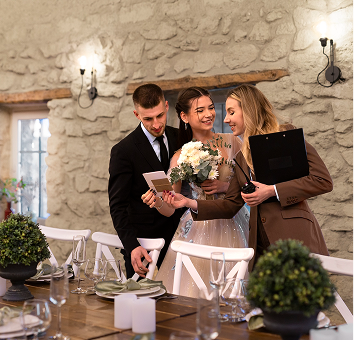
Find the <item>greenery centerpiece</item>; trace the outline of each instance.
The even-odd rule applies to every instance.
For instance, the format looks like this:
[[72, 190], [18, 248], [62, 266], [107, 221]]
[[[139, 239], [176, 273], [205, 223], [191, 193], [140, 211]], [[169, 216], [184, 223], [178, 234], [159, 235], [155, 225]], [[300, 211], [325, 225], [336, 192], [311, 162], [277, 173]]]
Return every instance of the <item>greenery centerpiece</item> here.
[[[317, 326], [317, 316], [320, 310], [326, 309], [335, 303], [335, 288], [329, 278], [328, 272], [323, 268], [320, 260], [314, 257], [310, 256], [310, 251], [298, 240], [288, 240], [279, 240], [275, 244], [270, 246], [266, 252], [260, 257], [254, 269], [250, 275], [249, 281], [247, 298], [252, 306], [261, 308], [264, 314], [264, 325], [271, 330], [277, 331], [273, 328], [275, 320], [284, 323], [283, 315], [286, 320], [295, 319], [294, 314], [301, 315], [306, 319], [314, 321], [307, 330], [303, 331], [298, 325], [294, 328], [299, 332], [305, 332], [312, 328]], [[299, 339], [302, 334], [286, 336], [284, 329], [277, 332], [285, 339]], [[306, 323], [301, 321], [303, 325]]]
[[36, 269], [38, 262], [42, 261], [49, 258], [50, 254], [46, 238], [39, 228], [38, 224], [34, 223], [29, 217], [21, 214], [12, 214], [5, 220], [0, 223], [0, 276], [11, 280], [12, 285], [2, 299], [16, 301], [28, 299], [33, 297], [24, 284], [25, 280], [36, 274]]

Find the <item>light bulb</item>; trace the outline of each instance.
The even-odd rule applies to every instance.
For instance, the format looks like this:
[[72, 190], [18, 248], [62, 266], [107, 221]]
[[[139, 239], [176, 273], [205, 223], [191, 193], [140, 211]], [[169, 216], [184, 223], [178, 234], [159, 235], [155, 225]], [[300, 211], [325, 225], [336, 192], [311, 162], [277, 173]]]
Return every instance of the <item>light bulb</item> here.
[[80, 68], [81, 70], [85, 70], [86, 66], [86, 62], [87, 62], [86, 56], [82, 56], [79, 58]]
[[326, 37], [327, 29], [327, 25], [325, 21], [323, 21], [319, 23], [316, 27], [317, 31], [321, 34], [321, 38], [325, 38]]

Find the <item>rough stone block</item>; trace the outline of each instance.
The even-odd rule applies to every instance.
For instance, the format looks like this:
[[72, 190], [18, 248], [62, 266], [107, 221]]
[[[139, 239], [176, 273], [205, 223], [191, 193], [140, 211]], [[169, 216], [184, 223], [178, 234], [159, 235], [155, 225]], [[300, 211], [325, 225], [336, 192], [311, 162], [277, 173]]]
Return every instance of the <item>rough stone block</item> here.
[[164, 3], [161, 5], [162, 13], [174, 18], [177, 16], [180, 17], [181, 15], [182, 14], [191, 12], [191, 4], [189, 0], [181, 0], [171, 3]]
[[118, 101], [114, 101], [106, 99], [97, 98], [94, 100], [94, 104], [90, 107], [86, 109], [81, 109], [83, 108], [78, 107], [76, 112], [78, 116], [87, 120], [92, 121], [96, 121], [98, 117], [108, 117], [113, 118], [119, 111], [120, 104]]
[[58, 117], [50, 116], [49, 117], [49, 130], [52, 135], [55, 134], [64, 134], [65, 132], [65, 124], [66, 124], [65, 120], [62, 119]]
[[297, 33], [295, 37], [293, 46], [293, 50], [303, 50], [310, 46], [316, 39], [313, 30], [307, 29], [300, 29]]
[[328, 169], [332, 177], [332, 178], [336, 178], [339, 176], [341, 176], [347, 172], [347, 165], [344, 160], [338, 152], [334, 149], [330, 150], [327, 150], [326, 154], [322, 155], [322, 158]]
[[322, 11], [322, 10], [327, 8], [327, 4], [325, 0], [307, 0], [306, 3], [306, 5], [308, 8]]
[[80, 193], [82, 193], [89, 189], [90, 183], [90, 176], [84, 173], [80, 173], [75, 176], [75, 189]]
[[105, 156], [98, 156], [92, 157], [91, 168], [91, 175], [94, 177], [104, 179], [108, 179], [109, 177], [108, 169], [109, 165], [109, 155]]
[[61, 149], [64, 145], [65, 143], [61, 140], [60, 136], [51, 134], [53, 135], [48, 139], [47, 144], [47, 151], [49, 154], [50, 155], [54, 155], [58, 153], [59, 149]]
[[277, 26], [275, 31], [276, 35], [282, 35], [286, 34], [288, 35], [292, 35], [296, 33], [296, 29], [293, 23], [291, 22], [282, 22]]
[[164, 22], [160, 23], [157, 27], [155, 22], [151, 22], [149, 26], [144, 26], [144, 28], [141, 32], [141, 34], [145, 39], [152, 40], [167, 40], [172, 38], [177, 35], [177, 31], [176, 27], [169, 24], [169, 23]]
[[333, 126], [326, 115], [307, 115], [303, 116], [297, 117], [293, 120], [295, 126], [303, 126], [305, 130], [306, 134], [315, 134], [319, 132], [325, 132], [330, 130], [333, 129]]
[[116, 83], [118, 84], [123, 82], [128, 76], [126, 72], [124, 71], [119, 71], [117, 72], [112, 72], [110, 73], [108, 78], [108, 82]]
[[55, 70], [53, 70], [49, 72], [47, 76], [47, 81], [52, 84], [54, 84], [58, 83], [59, 77], [59, 75], [57, 71]]
[[223, 45], [227, 44], [230, 40], [230, 38], [229, 37], [217, 35], [217, 36], [210, 37], [208, 40], [208, 44], [211, 45]]
[[80, 160], [86, 160], [90, 157], [89, 150], [87, 146], [85, 141], [83, 139], [70, 137], [67, 140], [67, 144], [66, 151], [67, 155], [73, 158]]
[[247, 32], [243, 30], [239, 29], [237, 31], [236, 29], [234, 36], [234, 40], [235, 42], [239, 42], [243, 40], [247, 37]]
[[312, 102], [314, 103], [305, 104], [302, 108], [302, 112], [305, 114], [310, 114], [317, 113], [315, 114], [322, 113], [327, 113], [330, 111], [331, 107], [331, 103], [327, 101], [324, 101], [320, 102]]
[[349, 237], [345, 238], [343, 234], [343, 231], [342, 233], [338, 232], [334, 232], [330, 230], [322, 230], [328, 250], [333, 251], [337, 251], [348, 248], [350, 242]]
[[83, 160], [73, 159], [69, 159], [68, 163], [64, 165], [65, 172], [72, 172], [74, 170], [84, 168], [85, 162]]
[[121, 132], [130, 131], [136, 128], [140, 121], [135, 117], [134, 112], [133, 114], [134, 108], [132, 107], [127, 107], [122, 110], [119, 114], [119, 131]]
[[352, 148], [348, 148], [340, 147], [339, 149], [341, 154], [347, 163], [352, 167], [353, 165], [353, 150]]
[[352, 79], [349, 79], [349, 80], [343, 83], [338, 82], [331, 87], [331, 91], [328, 91], [328, 89], [324, 87], [320, 86], [316, 87], [313, 92], [314, 96], [319, 97], [327, 97], [343, 99], [348, 99], [352, 100], [353, 98], [353, 83]]
[[223, 35], [227, 35], [230, 31], [231, 30], [232, 18], [230, 15], [227, 15], [222, 18], [222, 23], [221, 25], [222, 29], [222, 33]]
[[353, 124], [352, 120], [346, 120], [348, 121], [344, 121], [336, 122], [335, 125], [335, 132], [338, 133], [344, 134], [350, 132], [352, 132], [353, 128]]
[[353, 133], [352, 131], [349, 133], [344, 134], [338, 133], [335, 134], [337, 143], [341, 146], [348, 147], [352, 147], [353, 145]]
[[161, 76], [165, 75], [166, 71], [168, 71], [171, 67], [169, 63], [165, 60], [162, 60], [158, 62], [155, 67], [155, 74], [157, 77], [161, 77]]
[[74, 213], [80, 217], [94, 216], [95, 214], [95, 208], [96, 202], [94, 194], [83, 193], [79, 195], [69, 195], [66, 203], [67, 203], [68, 208]]
[[274, 10], [268, 13], [266, 17], [266, 21], [268, 22], [272, 22], [282, 18], [283, 16], [283, 10], [279, 9], [278, 10]]
[[104, 97], [115, 97], [119, 98], [123, 97], [123, 96], [125, 92], [125, 86], [123, 85], [119, 85], [103, 83], [98, 83], [97, 86], [97, 91], [99, 96]]
[[239, 44], [228, 47], [224, 55], [224, 61], [227, 66], [232, 70], [237, 68], [249, 66], [253, 61], [257, 59], [259, 52], [258, 48], [251, 44], [241, 43]]
[[193, 36], [189, 36], [181, 40], [179, 48], [180, 47], [182, 50], [187, 51], [198, 51], [200, 47], [201, 40], [199, 37]]
[[0, 85], [0, 90], [2, 91], [6, 91], [10, 89], [13, 85], [15, 81], [15, 75], [8, 72], [0, 72], [0, 80], [1, 78]]
[[174, 68], [174, 69], [178, 74], [184, 71], [192, 68], [193, 66], [193, 60], [190, 58], [179, 58], [176, 62]]
[[[316, 149], [318, 153], [319, 151], [317, 146], [319, 146], [325, 150], [327, 150], [333, 148], [336, 143], [334, 131], [333, 129], [327, 131], [315, 134], [312, 138], [308, 138], [308, 140], [312, 145], [316, 145]], [[303, 126], [305, 129], [307, 132], [307, 127]]]
[[146, 69], [144, 68], [145, 67], [141, 68], [135, 72], [133, 74], [132, 78], [133, 80], [137, 80], [145, 78], [147, 75]]
[[141, 63], [141, 60], [144, 48], [144, 42], [142, 39], [136, 40], [128, 39], [124, 45], [122, 51], [122, 57], [124, 62], [129, 63], [134, 63], [138, 64]]
[[134, 23], [142, 21], [145, 21], [152, 17], [154, 13], [154, 3], [146, 2], [140, 2], [142, 3], [137, 3], [132, 5], [128, 4], [128, 6], [124, 7], [121, 8], [119, 14], [119, 21], [123, 24], [130, 23]]
[[87, 135], [95, 135], [100, 134], [109, 130], [111, 125], [111, 119], [103, 118], [99, 118], [94, 122], [83, 122], [81, 125], [83, 133]]
[[214, 13], [209, 14], [205, 14], [207, 15], [201, 17], [198, 23], [198, 25], [195, 31], [195, 33], [201, 36], [210, 36], [216, 33], [219, 27], [219, 26], [222, 16], [218, 13], [212, 12]]
[[69, 61], [67, 57], [66, 53], [62, 53], [57, 56], [55, 60], [55, 66], [60, 69], [62, 69], [66, 67], [68, 65]]
[[260, 21], [255, 24], [249, 36], [249, 39], [252, 40], [261, 42], [265, 42], [269, 40], [270, 38], [270, 27], [267, 23]]
[[71, 122], [67, 122], [65, 125], [65, 131], [67, 136], [76, 137], [82, 137], [83, 133], [82, 132], [81, 126], [75, 123]]
[[27, 90], [28, 90], [34, 85], [35, 81], [34, 77], [33, 77], [30, 75], [27, 74], [23, 76], [21, 82], [21, 88]]
[[30, 46], [26, 48], [18, 55], [22, 58], [26, 59], [30, 58], [35, 59], [39, 59], [42, 57], [40, 52], [37, 47], [33, 46]]
[[90, 182], [89, 189], [90, 192], [99, 192], [99, 191], [103, 192], [107, 192], [108, 188], [108, 183], [107, 179], [104, 179], [92, 178]]
[[66, 68], [64, 69], [63, 69], [60, 75], [59, 79], [61, 83], [69, 83], [73, 81], [76, 73], [73, 73], [72, 70]]
[[2, 69], [5, 71], [9, 71], [22, 75], [26, 73], [26, 69], [27, 69], [26, 65], [18, 62], [4, 62], [2, 66]]
[[[335, 202], [346, 202], [346, 201], [350, 204], [353, 197], [353, 186], [346, 182], [343, 182], [343, 177], [342, 180], [339, 178], [334, 181], [334, 185], [333, 190], [331, 193], [331, 199]], [[338, 227], [334, 227], [331, 229], [334, 230], [333, 228], [344, 228], [339, 226]], [[350, 230], [354, 228], [353, 227], [352, 224]]]
[[353, 101], [351, 100], [332, 100], [331, 102], [335, 121], [342, 120], [340, 121], [351, 120], [353, 119]]
[[214, 53], [210, 52], [212, 53], [204, 53], [196, 58], [195, 57], [194, 63], [193, 72], [198, 73], [203, 73], [210, 70], [215, 67], [219, 67], [222, 65], [223, 53]]
[[279, 36], [275, 38], [271, 41], [271, 42], [267, 44], [261, 54], [261, 60], [268, 61], [276, 61], [288, 55], [289, 48], [291, 41], [290, 37], [286, 36]]
[[315, 24], [313, 23], [319, 22], [324, 19], [324, 12], [310, 9], [301, 7], [297, 7], [294, 11], [293, 13], [293, 17], [295, 25], [298, 29], [306, 28], [306, 27], [310, 28]]

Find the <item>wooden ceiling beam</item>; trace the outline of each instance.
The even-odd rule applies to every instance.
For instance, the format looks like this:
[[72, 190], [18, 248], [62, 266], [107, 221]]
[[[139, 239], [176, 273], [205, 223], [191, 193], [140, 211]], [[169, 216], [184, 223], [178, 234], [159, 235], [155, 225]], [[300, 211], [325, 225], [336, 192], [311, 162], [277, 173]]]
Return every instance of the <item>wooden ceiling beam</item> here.
[[9, 104], [30, 103], [34, 103], [45, 102], [54, 99], [72, 98], [72, 94], [70, 88], [57, 88], [59, 89], [44, 90], [40, 90], [18, 93], [0, 93], [0, 104]]
[[272, 69], [274, 70], [269, 70], [253, 72], [229, 74], [200, 77], [196, 77], [186, 76], [186, 77], [169, 80], [158, 80], [147, 82], [129, 83], [125, 94], [132, 94], [138, 86], [148, 83], [153, 83], [161, 87], [162, 91], [179, 91], [188, 87], [197, 86], [209, 89], [223, 88], [235, 86], [241, 83], [257, 83], [263, 81], [274, 81], [289, 75], [288, 70], [282, 69]]

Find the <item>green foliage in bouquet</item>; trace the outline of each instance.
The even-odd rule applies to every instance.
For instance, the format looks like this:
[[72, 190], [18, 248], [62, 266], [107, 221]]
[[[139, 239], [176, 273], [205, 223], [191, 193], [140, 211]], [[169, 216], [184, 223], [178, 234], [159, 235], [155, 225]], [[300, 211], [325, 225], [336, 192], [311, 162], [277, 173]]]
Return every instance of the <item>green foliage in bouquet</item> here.
[[218, 165], [229, 162], [221, 156], [221, 153], [218, 148], [225, 147], [229, 148], [232, 146], [223, 141], [221, 136], [213, 139], [204, 144], [201, 142], [194, 139], [190, 142], [185, 144], [182, 148], [180, 156], [177, 162], [177, 166], [171, 169], [170, 178], [171, 185], [179, 181], [182, 180], [195, 183], [199, 185], [207, 179], [216, 179], [218, 176]]
[[45, 237], [39, 228], [38, 224], [36, 224], [27, 216], [20, 214], [11, 214], [7, 219], [0, 223], [0, 265], [5, 268], [9, 264], [20, 264], [29, 265], [34, 262], [39, 262], [49, 258], [50, 254], [47, 242]]
[[313, 315], [316, 311], [326, 309], [335, 303], [335, 287], [330, 281], [327, 271], [323, 268], [319, 259], [310, 256], [310, 251], [298, 240], [288, 240], [279, 240], [275, 244], [270, 246], [266, 252], [260, 257], [254, 269], [250, 275], [248, 287], [248, 299], [253, 307], [258, 307], [266, 311], [270, 311], [278, 313], [285, 311], [301, 311], [307, 316]]
[[8, 202], [12, 201], [15, 203], [19, 202], [18, 201], [17, 196], [18, 198], [18, 190], [24, 188], [26, 185], [21, 178], [20, 182], [19, 180], [18, 182], [16, 178], [9, 178], [4, 180], [4, 181], [0, 179], [0, 202], [4, 196]]

